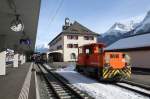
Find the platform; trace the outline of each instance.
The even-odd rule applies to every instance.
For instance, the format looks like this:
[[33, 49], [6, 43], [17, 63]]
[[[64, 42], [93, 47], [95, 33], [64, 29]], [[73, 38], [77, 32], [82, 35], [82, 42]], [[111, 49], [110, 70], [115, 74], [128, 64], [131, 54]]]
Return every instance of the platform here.
[[8, 67], [6, 69], [6, 75], [4, 76], [0, 76], [0, 99], [28, 99], [26, 98], [31, 99], [36, 99], [35, 83], [34, 74], [31, 70], [32, 70], [32, 67], [33, 63], [24, 63], [24, 64], [19, 66], [18, 68]]

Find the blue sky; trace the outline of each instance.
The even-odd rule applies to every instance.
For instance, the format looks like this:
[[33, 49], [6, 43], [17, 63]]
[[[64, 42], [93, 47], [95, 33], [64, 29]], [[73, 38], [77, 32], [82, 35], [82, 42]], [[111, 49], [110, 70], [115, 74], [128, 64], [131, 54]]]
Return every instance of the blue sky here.
[[[61, 2], [62, 2], [62, 0], [41, 0], [41, 7], [39, 21], [37, 36], [36, 45], [47, 45], [55, 36], [61, 32], [65, 17], [69, 17], [71, 21], [75, 21], [75, 20], [87, 27], [93, 31], [99, 33], [103, 33], [109, 29], [114, 23], [119, 21], [129, 19], [133, 17], [138, 16], [145, 15], [150, 9], [150, 0], [64, 0], [60, 8], [58, 13], [56, 15], [56, 10]], [[53, 18], [54, 20], [51, 19]]]

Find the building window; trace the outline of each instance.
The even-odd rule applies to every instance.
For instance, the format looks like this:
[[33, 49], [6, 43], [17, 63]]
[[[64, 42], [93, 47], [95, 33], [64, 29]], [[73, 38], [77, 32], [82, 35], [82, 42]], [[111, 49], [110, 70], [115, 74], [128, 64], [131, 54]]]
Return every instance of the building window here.
[[94, 40], [94, 38], [95, 37], [91, 36], [90, 35], [89, 40]]
[[57, 50], [62, 49], [62, 45], [58, 45], [60, 46], [57, 46]]
[[68, 34], [67, 39], [72, 39], [72, 37], [73, 36], [69, 35]]
[[74, 44], [74, 48], [78, 48], [78, 44]]
[[78, 44], [67, 44], [67, 48], [78, 48]]
[[94, 37], [92, 36], [84, 36], [84, 40], [94, 40]]
[[77, 35], [73, 37], [75, 38], [73, 39], [78, 40], [78, 36]]
[[78, 40], [78, 36], [76, 35], [67, 35], [67, 39], [71, 39]]
[[88, 36], [84, 36], [84, 40], [89, 40]]
[[67, 48], [73, 48], [73, 44], [67, 44]]
[[75, 53], [71, 53], [70, 55], [71, 59], [76, 59], [76, 54]]

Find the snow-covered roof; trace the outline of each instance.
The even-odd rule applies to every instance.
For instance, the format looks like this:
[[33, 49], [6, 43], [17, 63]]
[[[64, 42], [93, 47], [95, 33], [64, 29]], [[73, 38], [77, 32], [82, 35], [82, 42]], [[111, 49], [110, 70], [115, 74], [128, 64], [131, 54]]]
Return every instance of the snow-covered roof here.
[[150, 33], [147, 34], [139, 35], [138, 35], [126, 38], [121, 39], [112, 44], [113, 45], [108, 46], [105, 50], [113, 50], [128, 49], [137, 48], [146, 47], [150, 47]]

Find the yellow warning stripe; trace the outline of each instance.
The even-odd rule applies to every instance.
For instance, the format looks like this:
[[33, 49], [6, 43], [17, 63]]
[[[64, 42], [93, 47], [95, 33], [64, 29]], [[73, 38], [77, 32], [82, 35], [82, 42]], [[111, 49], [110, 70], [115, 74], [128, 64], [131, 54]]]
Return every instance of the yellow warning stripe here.
[[103, 76], [104, 78], [108, 78], [106, 77], [110, 74], [111, 70], [109, 70], [108, 73]]
[[120, 71], [116, 70], [114, 74], [114, 76]]
[[109, 69], [103, 69], [103, 75], [105, 75], [108, 71], [109, 73]]
[[109, 74], [109, 78], [111, 78], [113, 75], [115, 71], [116, 73], [116, 70], [111, 70], [113, 71]]
[[126, 68], [124, 69], [119, 69], [115, 70], [107, 69], [103, 69], [103, 77], [104, 79], [113, 77], [117, 74], [119, 73], [120, 74], [125, 77], [130, 78], [131, 76], [131, 68]]
[[124, 76], [128, 77], [129, 79], [131, 74], [130, 71], [131, 70], [126, 69], [122, 70], [121, 70]]

